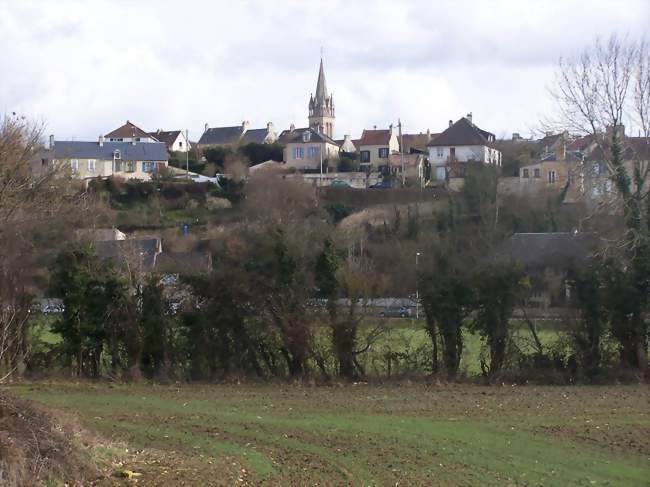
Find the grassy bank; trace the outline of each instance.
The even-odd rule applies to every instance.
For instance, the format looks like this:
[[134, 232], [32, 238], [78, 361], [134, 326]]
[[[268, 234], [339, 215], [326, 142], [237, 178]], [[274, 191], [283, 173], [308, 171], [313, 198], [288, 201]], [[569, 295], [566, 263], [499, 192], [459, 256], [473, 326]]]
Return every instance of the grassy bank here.
[[85, 426], [111, 440], [124, 441], [129, 449], [124, 467], [142, 474], [141, 481], [147, 485], [230, 485], [237, 484], [304, 485], [468, 485], [646, 485], [650, 476], [650, 392], [646, 386], [588, 387], [485, 387], [466, 385], [431, 386], [417, 385], [386, 386], [352, 385], [328, 387], [305, 387], [282, 384], [267, 385], [143, 386], [91, 384], [36, 384], [10, 387], [13, 392], [43, 404], [77, 414]]

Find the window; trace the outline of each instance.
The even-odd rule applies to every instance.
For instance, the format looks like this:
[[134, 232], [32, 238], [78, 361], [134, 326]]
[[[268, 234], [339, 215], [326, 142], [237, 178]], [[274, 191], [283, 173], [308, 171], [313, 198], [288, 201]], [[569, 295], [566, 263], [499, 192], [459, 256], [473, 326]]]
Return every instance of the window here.
[[155, 162], [151, 161], [143, 161], [142, 164], [142, 172], [149, 173], [154, 172], [155, 166]]
[[360, 154], [360, 162], [362, 163], [366, 163], [370, 162], [370, 151], [361, 151]]
[[534, 171], [534, 176], [535, 178], [539, 178], [541, 177], [540, 173], [540, 169], [539, 168], [535, 168]]
[[442, 158], [444, 155], [444, 149], [441, 147], [437, 147], [437, 156], [438, 158]]
[[315, 146], [317, 147], [309, 147], [308, 150], [308, 158], [309, 158], [313, 159], [318, 157], [320, 153], [319, 147]]
[[389, 150], [388, 148], [379, 148], [378, 151], [378, 157], [381, 158], [388, 158]]
[[303, 159], [304, 157], [304, 148], [302, 147], [295, 147], [293, 150], [293, 159]]
[[182, 149], [183, 147], [183, 142], [181, 141], [179, 141], [179, 148]]
[[130, 161], [126, 162], [126, 172], [135, 172], [135, 164], [133, 161]]
[[78, 171], [78, 160], [76, 159], [72, 159], [71, 162], [71, 169], [73, 173], [79, 172]]
[[523, 178], [529, 178], [529, 169], [523, 169]]
[[96, 168], [96, 160], [92, 159], [89, 159], [88, 162], [88, 172], [90, 173], [94, 173]]
[[46, 166], [47, 164], [47, 159], [41, 159], [41, 162], [42, 166]]
[[115, 150], [113, 155], [115, 160], [120, 159], [121, 159], [121, 152], [119, 150]]
[[137, 142], [140, 142], [141, 141], [140, 137], [139, 137], [135, 138], [136, 143]]
[[311, 137], [311, 135], [310, 131], [307, 130], [302, 133], [302, 141], [305, 142], [309, 142]]
[[548, 182], [551, 183], [555, 183], [556, 181], [556, 172], [554, 171], [549, 171], [548, 174]]

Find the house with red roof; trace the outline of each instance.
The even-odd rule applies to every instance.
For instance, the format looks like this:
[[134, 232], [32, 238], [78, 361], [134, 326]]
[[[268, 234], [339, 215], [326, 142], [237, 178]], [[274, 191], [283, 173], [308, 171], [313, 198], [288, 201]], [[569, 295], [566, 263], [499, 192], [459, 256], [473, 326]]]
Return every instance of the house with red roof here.
[[155, 137], [133, 124], [128, 119], [125, 124], [110, 132], [104, 135], [105, 140], [109, 142], [160, 142]]
[[358, 142], [360, 167], [368, 169], [379, 170], [386, 168], [390, 165], [389, 158], [390, 154], [399, 153], [399, 142], [392, 125], [387, 129], [371, 129], [373, 130], [364, 129]]

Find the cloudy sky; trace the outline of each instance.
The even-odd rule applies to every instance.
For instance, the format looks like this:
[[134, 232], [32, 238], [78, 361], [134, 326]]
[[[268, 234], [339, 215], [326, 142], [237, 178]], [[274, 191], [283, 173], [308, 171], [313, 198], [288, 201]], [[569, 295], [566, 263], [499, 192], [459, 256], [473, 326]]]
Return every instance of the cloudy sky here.
[[0, 0], [0, 109], [4, 113], [16, 112], [44, 122], [57, 139], [93, 139], [130, 120], [146, 130], [189, 128], [192, 140], [199, 137], [206, 122], [213, 126], [236, 125], [247, 119], [257, 128], [272, 120], [278, 129], [306, 125], [308, 98], [315, 88], [321, 45], [324, 49], [327, 83], [337, 105], [336, 135], [359, 135], [363, 128], [382, 127], [401, 118], [406, 132], [441, 131], [449, 119], [457, 119], [472, 110], [476, 124], [501, 136], [517, 131], [527, 135], [553, 107], [545, 88], [553, 83], [553, 71], [559, 57], [570, 55], [601, 36], [616, 32], [638, 37], [647, 31], [650, 20], [650, 0], [328, 0], [189, 0], [179, 1], [117, 0]]

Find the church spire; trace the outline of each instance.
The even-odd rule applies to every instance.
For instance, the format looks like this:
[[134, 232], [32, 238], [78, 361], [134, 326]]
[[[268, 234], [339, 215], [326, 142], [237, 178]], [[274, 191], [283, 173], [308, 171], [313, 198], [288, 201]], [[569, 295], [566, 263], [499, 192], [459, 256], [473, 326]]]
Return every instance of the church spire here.
[[323, 62], [322, 51], [321, 54], [319, 72], [316, 89], [316, 92], [310, 96], [309, 105], [309, 126], [314, 129], [325, 134], [331, 138], [334, 134], [335, 110], [332, 96], [328, 93], [326, 83]]
[[317, 84], [316, 91], [316, 99], [320, 101], [325, 100], [328, 96], [325, 77], [322, 57], [321, 56], [320, 66]]

